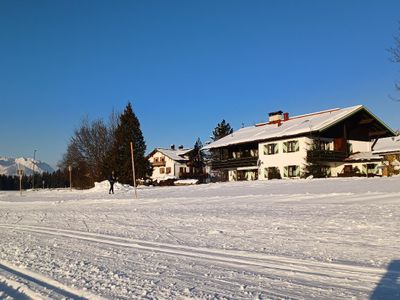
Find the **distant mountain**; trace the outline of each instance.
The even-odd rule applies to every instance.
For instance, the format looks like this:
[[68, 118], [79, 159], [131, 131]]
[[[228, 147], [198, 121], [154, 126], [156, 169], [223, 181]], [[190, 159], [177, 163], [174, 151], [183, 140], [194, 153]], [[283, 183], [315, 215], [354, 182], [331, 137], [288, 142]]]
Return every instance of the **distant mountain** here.
[[23, 158], [25, 157], [17, 158], [0, 157], [0, 175], [17, 175], [17, 169], [19, 168], [23, 170], [24, 174], [29, 176], [33, 174], [33, 169], [37, 173], [49, 172], [50, 173], [54, 172], [54, 169], [49, 165], [47, 163], [31, 159], [33, 158]]

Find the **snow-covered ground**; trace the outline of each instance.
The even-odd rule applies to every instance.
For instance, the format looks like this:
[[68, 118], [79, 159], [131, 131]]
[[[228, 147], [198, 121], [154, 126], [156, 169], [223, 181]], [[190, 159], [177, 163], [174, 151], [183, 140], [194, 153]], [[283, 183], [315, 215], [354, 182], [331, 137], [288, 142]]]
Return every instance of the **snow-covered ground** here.
[[85, 191], [55, 190], [26, 191], [21, 198], [18, 192], [0, 192], [0, 298], [19, 299], [45, 298], [56, 299], [70, 298], [81, 299], [108, 298], [131, 299], [328, 299], [400, 299], [400, 177], [386, 178], [363, 178], [222, 183], [204, 185], [148, 188], [138, 188], [138, 199], [134, 199], [134, 192], [130, 187], [117, 185], [114, 195], [108, 195], [108, 183], [101, 183], [91, 190]]

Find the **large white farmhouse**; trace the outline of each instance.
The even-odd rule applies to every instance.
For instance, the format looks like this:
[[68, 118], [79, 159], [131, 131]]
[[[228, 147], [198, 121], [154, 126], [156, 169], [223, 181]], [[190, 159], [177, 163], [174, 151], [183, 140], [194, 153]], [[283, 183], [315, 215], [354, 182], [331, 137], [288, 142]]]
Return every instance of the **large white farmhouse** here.
[[223, 174], [224, 180], [265, 180], [273, 178], [298, 178], [307, 174], [310, 160], [317, 163], [326, 176], [362, 176], [381, 175], [383, 171], [379, 167], [381, 163], [381, 157], [372, 153], [372, 147], [379, 138], [395, 136], [393, 130], [366, 108], [361, 105], [351, 107], [332, 109], [308, 114], [290, 117], [288, 113], [280, 111], [269, 114], [269, 118], [267, 122], [240, 129], [227, 136], [208, 145], [203, 148], [213, 152], [211, 166], [213, 170]]
[[191, 170], [190, 166], [188, 165], [189, 161], [189, 153], [194, 149], [186, 149], [180, 146], [176, 149], [174, 144], [169, 149], [161, 148], [157, 148], [152, 151], [147, 157], [153, 167], [153, 172], [151, 178], [153, 180], [158, 180], [175, 179], [184, 178], [186, 174], [190, 174]]

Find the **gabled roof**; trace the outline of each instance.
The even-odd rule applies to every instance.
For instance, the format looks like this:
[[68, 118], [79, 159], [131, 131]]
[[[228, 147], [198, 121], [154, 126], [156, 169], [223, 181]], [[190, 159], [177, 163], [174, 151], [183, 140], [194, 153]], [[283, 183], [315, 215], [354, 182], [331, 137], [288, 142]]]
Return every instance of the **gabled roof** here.
[[386, 130], [392, 134], [394, 134], [392, 130], [378, 118], [361, 105], [344, 108], [338, 108], [302, 115], [292, 117], [285, 121], [270, 123], [264, 123], [242, 128], [225, 137], [218, 140], [204, 147], [203, 149], [209, 149], [251, 142], [258, 142], [271, 139], [277, 139], [314, 132], [321, 132], [340, 122], [358, 112], [364, 110], [377, 120]]
[[396, 136], [392, 137], [382, 138], [378, 140], [373, 149], [373, 153], [375, 154], [392, 153], [400, 153], [400, 136]]
[[186, 161], [190, 160], [186, 156], [189, 152], [193, 150], [193, 148], [177, 149], [171, 149], [159, 148], [155, 148], [148, 156], [148, 157], [152, 156], [155, 152], [160, 152], [171, 159], [175, 161]]

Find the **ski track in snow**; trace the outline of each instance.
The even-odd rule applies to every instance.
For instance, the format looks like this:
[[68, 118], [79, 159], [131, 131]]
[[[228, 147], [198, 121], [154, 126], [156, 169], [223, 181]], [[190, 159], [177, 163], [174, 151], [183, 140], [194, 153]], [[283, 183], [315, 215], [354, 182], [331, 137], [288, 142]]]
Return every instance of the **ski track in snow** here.
[[100, 299], [102, 298], [89, 293], [75, 290], [51, 279], [27, 270], [22, 269], [5, 262], [0, 262], [0, 298], [3, 299], [73, 299], [81, 300], [90, 299]]
[[313, 262], [285, 257], [279, 257], [257, 254], [251, 252], [188, 247], [180, 246], [169, 244], [149, 242], [91, 233], [86, 233], [77, 231], [57, 229], [52, 229], [34, 226], [9, 226], [0, 224], [0, 227], [37, 233], [45, 235], [52, 235], [81, 240], [121, 247], [133, 248], [138, 250], [154, 252], [175, 256], [182, 256], [199, 259], [213, 263], [218, 263], [231, 266], [249, 271], [256, 271], [259, 273], [274, 274], [281, 276], [287, 273], [292, 274], [295, 278], [300, 276], [306, 279], [310, 277], [312, 282], [318, 281], [322, 284], [327, 277], [332, 281], [336, 276], [337, 282], [345, 280], [348, 284], [335, 283], [334, 288], [345, 287], [349, 287], [352, 282], [356, 282], [360, 279], [375, 282], [385, 273], [384, 269], [351, 266], [329, 263]]
[[[57, 299], [68, 298], [81, 299], [98, 297], [128, 299], [184, 299], [189, 298], [214, 299], [368, 299], [383, 277], [400, 278], [400, 270], [387, 270], [387, 265], [392, 261], [400, 259], [400, 177], [392, 178], [248, 182], [202, 185], [189, 187], [147, 188], [139, 189], [139, 200], [133, 200], [132, 189], [116, 186], [116, 194], [108, 197], [103, 195], [108, 189], [105, 183], [90, 191], [44, 191], [25, 193], [23, 197], [11, 192], [0, 192], [0, 298], [17, 299]], [[392, 286], [390, 292], [395, 291], [400, 285]]]

